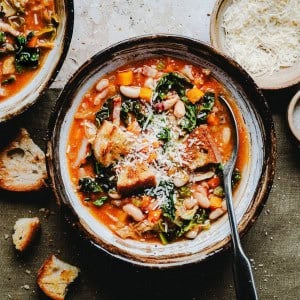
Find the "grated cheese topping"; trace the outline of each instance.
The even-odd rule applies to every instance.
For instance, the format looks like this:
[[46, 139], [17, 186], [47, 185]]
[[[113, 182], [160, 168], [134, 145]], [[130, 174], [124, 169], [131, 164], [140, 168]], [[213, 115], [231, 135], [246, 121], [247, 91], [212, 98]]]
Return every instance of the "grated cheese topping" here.
[[224, 13], [221, 25], [224, 29], [225, 33], [225, 48], [229, 54], [251, 74], [255, 76], [270, 75], [283, 68], [290, 67], [300, 60], [300, 0], [233, 0], [232, 4], [228, 6]]

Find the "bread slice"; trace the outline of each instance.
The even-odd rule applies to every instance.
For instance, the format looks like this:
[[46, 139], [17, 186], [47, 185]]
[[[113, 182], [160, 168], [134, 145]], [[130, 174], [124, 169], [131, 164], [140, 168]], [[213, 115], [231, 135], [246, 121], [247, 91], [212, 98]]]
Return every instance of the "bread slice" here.
[[56, 300], [64, 300], [66, 295], [68, 286], [76, 279], [80, 271], [77, 267], [71, 265], [60, 260], [54, 255], [52, 255], [47, 259], [39, 270], [37, 278], [37, 282], [42, 291], [49, 297]]
[[148, 167], [142, 163], [137, 163], [134, 167], [130, 166], [122, 168], [118, 176], [117, 185], [117, 189], [120, 194], [124, 195], [128, 195], [137, 193], [143, 191], [144, 189], [156, 186], [156, 178], [154, 172]]
[[45, 155], [41, 149], [34, 143], [26, 129], [22, 128], [16, 139], [8, 144], [0, 153], [0, 188], [12, 191], [31, 191], [38, 190], [45, 185], [45, 179], [47, 178], [47, 174], [45, 160]]
[[29, 245], [34, 238], [36, 234], [40, 227], [40, 223], [39, 218], [35, 217], [33, 218], [21, 218], [17, 220], [14, 226], [14, 230], [15, 230], [14, 234], [12, 236], [13, 242], [15, 246], [16, 249], [22, 252], [22, 251], [26, 250]]
[[186, 153], [185, 160], [189, 163], [188, 166], [191, 170], [194, 170], [209, 164], [213, 164], [220, 163], [222, 159], [221, 153], [213, 137], [210, 133], [210, 131], [207, 125], [202, 125], [197, 128], [190, 134], [185, 142], [186, 149]]

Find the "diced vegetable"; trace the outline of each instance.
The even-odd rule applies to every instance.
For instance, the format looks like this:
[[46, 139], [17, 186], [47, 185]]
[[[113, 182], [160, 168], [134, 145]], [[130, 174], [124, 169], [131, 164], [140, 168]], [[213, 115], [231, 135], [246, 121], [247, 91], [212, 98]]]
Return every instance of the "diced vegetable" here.
[[221, 181], [219, 177], [214, 177], [210, 179], [207, 181], [207, 182], [210, 188], [214, 188], [220, 185]]
[[221, 197], [225, 196], [224, 195], [224, 191], [222, 187], [221, 186], [217, 186], [214, 190], [214, 192], [213, 190], [214, 195]]
[[192, 195], [191, 189], [187, 186], [182, 186], [181, 188], [180, 186], [178, 193], [179, 191], [179, 196], [185, 198], [183, 197], [188, 197]]
[[121, 119], [127, 127], [129, 121], [128, 121], [130, 116], [129, 114], [131, 113], [135, 115], [137, 121], [142, 128], [147, 118], [146, 117], [143, 113], [142, 110], [142, 105], [140, 101], [133, 99], [126, 99], [126, 100], [122, 102], [120, 115]]
[[79, 179], [79, 188], [81, 192], [88, 193], [95, 193], [102, 192], [102, 189], [100, 185], [96, 182], [94, 178], [88, 177], [84, 177]]
[[117, 84], [120, 85], [126, 85], [124, 86], [131, 85], [133, 82], [133, 72], [130, 70], [126, 71], [121, 71], [117, 73]]
[[157, 138], [166, 143], [171, 139], [171, 133], [170, 129], [166, 127], [167, 128], [163, 128], [162, 131], [157, 134]]
[[204, 92], [197, 88], [198, 87], [193, 87], [193, 88], [187, 91], [186, 95], [190, 102], [192, 102], [194, 104], [198, 102], [204, 95]]
[[232, 185], [234, 186], [238, 184], [242, 177], [240, 170], [237, 168], [235, 168], [234, 172], [233, 170], [232, 179]]
[[217, 196], [211, 196], [209, 200], [210, 202], [210, 208], [213, 209], [219, 208], [222, 207], [222, 201], [223, 199]]
[[148, 221], [152, 223], [156, 223], [160, 218], [162, 213], [162, 210], [160, 209], [155, 209], [157, 210], [153, 210], [149, 211], [148, 217]]
[[207, 123], [212, 126], [216, 126], [219, 125], [219, 120], [218, 116], [214, 113], [210, 113], [207, 118]]
[[145, 100], [149, 102], [151, 99], [152, 94], [152, 90], [149, 88], [142, 87], [140, 90], [140, 98]]
[[99, 207], [100, 206], [101, 206], [105, 203], [108, 198], [107, 196], [103, 196], [93, 202], [94, 205]]

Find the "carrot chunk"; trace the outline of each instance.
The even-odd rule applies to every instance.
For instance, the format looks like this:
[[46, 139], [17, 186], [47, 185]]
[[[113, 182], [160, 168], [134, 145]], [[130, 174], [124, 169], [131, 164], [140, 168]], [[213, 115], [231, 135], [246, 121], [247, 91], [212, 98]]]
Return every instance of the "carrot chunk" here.
[[188, 97], [189, 101], [193, 103], [194, 104], [200, 100], [204, 95], [204, 92], [196, 87], [193, 87], [193, 88], [187, 91], [186, 96]]
[[210, 188], [214, 188], [220, 185], [221, 181], [219, 177], [214, 177], [210, 179], [207, 181], [207, 182]]
[[215, 196], [211, 196], [213, 197], [210, 197], [209, 202], [210, 200], [210, 208], [213, 209], [221, 208], [222, 206], [222, 201], [223, 199], [219, 197]]
[[133, 73], [130, 69], [129, 71], [121, 71], [117, 73], [117, 84], [120, 85], [126, 85], [124, 86], [131, 85], [133, 82]]
[[148, 221], [152, 223], [156, 223], [160, 218], [162, 213], [161, 209], [156, 209], [158, 210], [153, 210], [149, 211], [148, 217]]
[[218, 116], [214, 113], [212, 113], [208, 115], [207, 120], [208, 125], [215, 126], [219, 125], [219, 120]]
[[146, 100], [148, 102], [150, 102], [152, 94], [152, 90], [149, 88], [142, 87], [140, 90], [140, 98]]

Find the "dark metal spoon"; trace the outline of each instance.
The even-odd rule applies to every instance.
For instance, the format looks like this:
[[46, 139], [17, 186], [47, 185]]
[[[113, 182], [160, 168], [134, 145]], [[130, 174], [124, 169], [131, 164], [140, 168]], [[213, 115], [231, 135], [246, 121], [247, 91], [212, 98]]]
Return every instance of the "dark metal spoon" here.
[[231, 118], [234, 130], [233, 134], [234, 144], [231, 156], [229, 160], [224, 165], [223, 174], [225, 197], [226, 195], [226, 202], [228, 213], [228, 215], [231, 231], [233, 250], [233, 272], [235, 284], [236, 294], [238, 300], [253, 300], [258, 299], [254, 279], [250, 262], [243, 250], [240, 240], [238, 232], [238, 227], [235, 215], [232, 194], [232, 174], [235, 167], [237, 156], [239, 144], [238, 129], [236, 120], [233, 112], [231, 108], [226, 99], [222, 96], [220, 96], [219, 99], [227, 108]]

